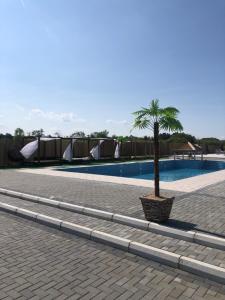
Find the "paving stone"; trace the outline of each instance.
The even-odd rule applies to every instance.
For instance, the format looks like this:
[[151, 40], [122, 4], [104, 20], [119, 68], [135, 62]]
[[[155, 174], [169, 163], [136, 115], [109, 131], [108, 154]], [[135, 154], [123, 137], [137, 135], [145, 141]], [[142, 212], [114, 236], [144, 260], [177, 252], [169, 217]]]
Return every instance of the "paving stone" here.
[[[92, 230], [95, 230], [92, 234], [94, 240], [95, 232], [102, 231], [106, 233], [106, 237], [112, 235], [117, 236], [120, 238], [131, 240], [140, 243], [171, 252], [175, 254], [185, 256], [220, 267], [225, 262], [225, 251], [214, 249], [201, 245], [195, 244], [191, 242], [179, 240], [171, 237], [165, 236], [131, 227], [126, 225], [114, 223], [110, 221], [96, 218], [72, 212], [31, 202], [6, 196], [0, 196], [0, 201], [3, 201], [8, 204], [25, 208], [38, 213], [47, 215], [57, 219], [66, 220], [66, 222], [57, 221], [57, 225], [61, 224], [61, 229], [67, 228], [64, 225], [68, 224], [67, 229], [74, 228], [75, 235], [82, 231], [75, 229], [84, 228], [87, 233], [87, 236], [90, 236]], [[78, 225], [78, 226], [72, 224], [74, 223]]]
[[[64, 296], [76, 298], [78, 293], [84, 299], [90, 298], [92, 291], [94, 300], [99, 295], [107, 295], [107, 299], [115, 299], [121, 297], [128, 297], [135, 299], [134, 295], [143, 290], [141, 288], [144, 278], [148, 279], [146, 283], [144, 291], [146, 298], [155, 288], [154, 297], [161, 293], [167, 295], [171, 290], [167, 272], [171, 270], [170, 268], [154, 263], [155, 268], [151, 266], [151, 262], [141, 258], [136, 258], [136, 262], [128, 259], [134, 255], [125, 256], [120, 250], [114, 251], [109, 247], [102, 245], [97, 245], [98, 251], [95, 247], [95, 243], [79, 238], [72, 238], [68, 235], [64, 233], [55, 234], [56, 230], [46, 228], [46, 227], [26, 220], [22, 220], [4, 213], [0, 213], [0, 225], [4, 224], [9, 233], [3, 246], [8, 247], [11, 239], [17, 239], [17, 245], [21, 243], [21, 247], [15, 250], [16, 257], [30, 258], [31, 270], [36, 270], [32, 266], [36, 267], [35, 257], [37, 256], [37, 251], [41, 251], [44, 259], [39, 262], [39, 272], [51, 269], [52, 257], [55, 257], [57, 264], [67, 266], [68, 269], [66, 273], [60, 268], [55, 272], [50, 271], [52, 282], [64, 282], [64, 286], [55, 284], [54, 288], [57, 292], [56, 298]], [[47, 293], [49, 287], [49, 283], [39, 282], [39, 277], [33, 276], [33, 285], [25, 291], [21, 291], [21, 295], [30, 299], [36, 295], [51, 299], [51, 295]], [[177, 271], [180, 272], [181, 283], [177, 283], [179, 288], [184, 292], [189, 289], [188, 283], [192, 284], [192, 276], [188, 274], [183, 275], [183, 271]], [[119, 266], [109, 271], [110, 279], [99, 286], [99, 280], [104, 280], [104, 273], [108, 271], [109, 264]], [[82, 286], [87, 279], [86, 276], [81, 280], [84, 274], [88, 274], [90, 279], [91, 287], [94, 283], [95, 279], [98, 284], [89, 290]], [[195, 284], [197, 290], [200, 286], [207, 287], [207, 290], [211, 289], [212, 283], [208, 285], [199, 277], [198, 285]], [[129, 275], [129, 280], [125, 282], [121, 291], [118, 284], [124, 279], [124, 274]], [[24, 241], [20, 241], [20, 235], [30, 237], [30, 239], [26, 238], [26, 249], [24, 249]], [[40, 243], [44, 236], [50, 247], [46, 252], [45, 248], [46, 243]], [[101, 267], [101, 272], [97, 275], [92, 273], [99, 264]], [[28, 279], [22, 275], [22, 280], [16, 282], [23, 284]], [[225, 291], [219, 284], [221, 294], [225, 296]], [[8, 270], [17, 261], [15, 260], [7, 266]], [[183, 299], [177, 292], [171, 295]], [[90, 255], [92, 259], [92, 264], [85, 263], [90, 261]], [[77, 272], [74, 266], [78, 266], [79, 272]], [[132, 271], [127, 274], [127, 267]], [[11, 224], [11, 229], [7, 225]], [[105, 285], [105, 289], [100, 289]], [[39, 274], [35, 271], [34, 275]], [[174, 279], [177, 278], [176, 272]], [[31, 254], [35, 254], [33, 258]], [[79, 258], [79, 263], [76, 259]]]
[[[202, 300], [211, 299], [225, 299], [225, 286], [204, 279], [187, 273], [180, 270], [176, 270], [116, 249], [64, 233], [56, 230], [0, 211], [0, 244], [1, 248], [0, 259], [0, 299], [13, 299], [17, 295], [19, 299], [52, 299], [65, 299], [69, 297], [72, 299], [83, 298], [101, 299], [117, 299], [123, 295], [135, 300], [135, 296], [146, 292], [141, 299], [163, 299], [172, 300], [179, 299], [183, 300], [190, 299]], [[1, 184], [7, 188], [46, 197], [46, 193], [63, 198], [74, 204], [90, 206], [94, 208], [123, 213], [135, 217], [143, 217], [138, 197], [148, 189], [110, 184], [89, 182], [78, 180], [68, 180], [44, 176], [19, 174], [19, 179], [16, 171], [0, 171]], [[168, 225], [181, 227], [190, 230], [196, 229], [221, 235], [225, 234], [224, 205], [224, 182], [192, 193], [178, 196], [172, 211], [173, 220]], [[174, 251], [180, 250], [187, 251], [186, 244], [172, 244], [173, 239], [157, 241], [164, 247], [173, 247]], [[92, 223], [96, 230], [106, 229], [106, 232], [111, 233], [110, 225]], [[221, 251], [218, 256], [213, 252], [208, 252], [207, 259], [220, 260], [224, 259]], [[206, 247], [200, 248], [196, 247], [190, 250], [195, 252], [196, 257], [202, 257], [202, 251], [206, 251]], [[138, 237], [139, 233], [126, 228], [122, 235]], [[144, 240], [151, 245], [158, 235], [153, 235], [151, 239], [143, 235], [139, 240]], [[81, 285], [90, 280], [89, 290]], [[115, 232], [120, 233], [121, 227], [114, 227]], [[10, 292], [12, 296], [5, 294], [4, 287]], [[124, 278], [128, 279], [121, 287]], [[61, 213], [54, 217], [61, 218]], [[48, 293], [48, 289], [52, 291], [52, 295]], [[71, 214], [70, 221], [75, 217]], [[51, 281], [56, 284], [51, 287]], [[222, 207], [218, 211], [218, 205]], [[189, 297], [194, 290], [193, 296]], [[126, 203], [130, 204], [129, 209]], [[26, 205], [25, 209], [30, 209]], [[13, 294], [15, 289], [17, 294]], [[97, 196], [94, 200], [93, 195]], [[46, 205], [45, 209], [49, 211]]]

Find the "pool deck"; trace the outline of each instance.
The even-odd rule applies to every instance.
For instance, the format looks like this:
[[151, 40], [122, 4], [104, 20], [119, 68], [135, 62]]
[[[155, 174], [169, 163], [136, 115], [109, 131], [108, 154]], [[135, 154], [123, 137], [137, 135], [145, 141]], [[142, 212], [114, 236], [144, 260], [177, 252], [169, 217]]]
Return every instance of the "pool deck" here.
[[[63, 201], [69, 202], [80, 205], [84, 205], [99, 209], [125, 214], [133, 217], [144, 218], [139, 196], [150, 193], [154, 190], [149, 186], [146, 187], [100, 181], [79, 179], [72, 177], [53, 176], [23, 172], [16, 170], [0, 170], [1, 186], [3, 188], [14, 190], [25, 193], [38, 195], [44, 197], [50, 197], [54, 199], [63, 199]], [[213, 233], [225, 234], [225, 207], [224, 203], [225, 199], [225, 179], [215, 184], [211, 184], [206, 187], [190, 192], [162, 189], [161, 194], [170, 196], [174, 195], [176, 198], [173, 208], [171, 218], [179, 225], [187, 224], [191, 226], [194, 225], [203, 230], [209, 231]]]
[[[225, 286], [189, 273], [160, 264], [92, 241], [70, 235], [0, 211], [0, 225], [2, 229], [0, 237], [1, 254], [0, 259], [0, 299], [127, 299], [135, 299], [200, 300], [225, 299]], [[144, 219], [139, 196], [151, 192], [152, 188], [148, 186], [142, 186], [83, 179], [65, 176], [33, 173], [22, 170], [0, 170], [1, 183], [0, 187], [49, 198], [61, 200], [75, 204], [101, 209]], [[225, 237], [225, 180], [223, 180], [191, 192], [172, 190], [161, 190], [164, 194], [177, 196], [172, 211], [171, 218], [167, 225], [175, 228], [198, 231], [209, 234], [215, 234], [221, 237]], [[185, 242], [159, 236], [144, 234], [139, 231], [118, 224], [110, 225], [105, 221], [83, 216], [76, 216], [70, 212], [58, 211], [54, 208], [30, 203], [18, 199], [0, 195], [0, 201], [62, 218], [67, 218], [70, 222], [74, 220], [87, 226], [105, 230], [110, 233], [114, 230], [119, 235], [134, 235], [140, 240], [165, 249], [176, 251], [182, 251], [187, 254], [210, 261], [215, 260], [219, 265], [224, 264], [224, 252], [208, 249], [202, 246], [190, 245]], [[68, 172], [59, 172], [64, 174]]]
[[[149, 187], [154, 188], [154, 181], [152, 180], [137, 179], [122, 177], [100, 175], [92, 174], [80, 173], [61, 171], [53, 167], [46, 167], [48, 168], [27, 169], [27, 168], [23, 169], [19, 169], [18, 172], [21, 172], [33, 174], [54, 176], [78, 179], [94, 181], [130, 185], [144, 187]], [[205, 187], [209, 185], [221, 182], [225, 180], [225, 170], [221, 170], [205, 174], [191, 177], [184, 179], [174, 181], [170, 182], [160, 182], [161, 189], [184, 192], [192, 192]], [[110, 165], [109, 163], [105, 165]]]

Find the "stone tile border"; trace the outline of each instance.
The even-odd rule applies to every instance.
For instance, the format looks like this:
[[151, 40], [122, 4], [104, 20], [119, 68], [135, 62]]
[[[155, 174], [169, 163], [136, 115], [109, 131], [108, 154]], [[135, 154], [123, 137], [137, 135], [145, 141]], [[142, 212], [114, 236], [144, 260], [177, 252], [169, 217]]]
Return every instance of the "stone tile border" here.
[[24, 209], [4, 203], [0, 203], [0, 210], [40, 223], [68, 233], [77, 235], [98, 242], [112, 246], [136, 255], [164, 264], [198, 275], [203, 276], [207, 278], [223, 284], [225, 283], [225, 268], [222, 268], [180, 255], [164, 250], [153, 247], [140, 243], [96, 230], [83, 226], [68, 222], [32, 211]]
[[82, 206], [76, 205], [69, 203], [50, 199], [23, 193], [0, 188], [0, 194], [18, 198], [40, 204], [55, 207], [61, 209], [67, 210], [72, 212], [86, 215], [126, 225], [143, 230], [170, 237], [183, 240], [194, 243], [204, 245], [208, 247], [215, 248], [221, 250], [225, 250], [225, 239], [216, 236], [199, 233], [195, 231], [186, 231], [147, 221], [123, 215], [100, 210]]
[[[148, 187], [153, 188], [154, 184], [153, 180], [136, 179], [132, 178], [121, 177], [92, 174], [69, 172], [61, 171], [53, 169], [55, 168], [45, 167], [47, 168], [27, 169], [29, 168], [22, 169], [18, 169], [17, 172], [29, 173], [33, 174], [42, 175], [46, 175], [74, 179], [91, 180], [89, 181], [107, 182], [117, 184], [121, 184], [137, 186], [142, 187]], [[170, 182], [160, 182], [161, 189], [183, 192], [192, 192], [205, 187], [225, 180], [225, 170], [216, 171], [211, 173], [200, 175]]]

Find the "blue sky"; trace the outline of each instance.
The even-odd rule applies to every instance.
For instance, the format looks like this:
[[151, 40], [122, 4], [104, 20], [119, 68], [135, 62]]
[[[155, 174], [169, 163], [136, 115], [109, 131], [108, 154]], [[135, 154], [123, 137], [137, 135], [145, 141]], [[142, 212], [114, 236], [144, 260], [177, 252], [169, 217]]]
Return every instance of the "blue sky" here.
[[[108, 128], [111, 134], [130, 134], [132, 119], [131, 113], [141, 106], [145, 106], [154, 98], [159, 98], [162, 106], [176, 106], [180, 111], [180, 119], [184, 127], [184, 131], [199, 137], [213, 136], [225, 139], [225, 0], [219, 0], [58, 0], [0, 0], [0, 132], [13, 132], [16, 127], [22, 127], [26, 131], [42, 128], [48, 133], [59, 132], [66, 135], [81, 129], [87, 133]], [[146, 131], [138, 132], [134, 130], [133, 134], [142, 135], [149, 133]]]

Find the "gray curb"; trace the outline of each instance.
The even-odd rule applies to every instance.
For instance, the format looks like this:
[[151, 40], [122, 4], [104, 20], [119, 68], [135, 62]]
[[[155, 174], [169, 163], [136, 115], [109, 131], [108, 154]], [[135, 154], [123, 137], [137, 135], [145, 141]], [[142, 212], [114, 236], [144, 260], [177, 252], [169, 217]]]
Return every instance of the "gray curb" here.
[[84, 207], [83, 214], [96, 217], [104, 219], [109, 220], [111, 221], [113, 217], [113, 213], [112, 213], [105, 211], [95, 209]]
[[84, 209], [84, 207], [82, 206], [74, 205], [69, 203], [63, 202], [59, 202], [59, 208], [70, 211], [78, 213], [83, 213]]
[[60, 229], [62, 221], [62, 220], [55, 218], [45, 215], [41, 214], [37, 214], [37, 216], [35, 220], [39, 223], [41, 223], [41, 224], [56, 228], [59, 228]]
[[119, 214], [113, 214], [113, 219], [111, 219], [115, 222], [120, 223], [125, 225], [129, 225], [133, 227], [142, 229], [143, 230], [148, 230], [149, 224], [149, 222], [144, 220], [134, 218], [127, 216], [126, 216]]
[[220, 267], [209, 264], [170, 252], [133, 241], [113, 235], [105, 233], [101, 231], [93, 230], [87, 227], [82, 226], [45, 215], [36, 213], [31, 211], [3, 203], [0, 202], [0, 210], [23, 217], [28, 218], [34, 221], [66, 232], [85, 237], [94, 241], [106, 244], [118, 248], [136, 255], [144, 257], [160, 263], [164, 264], [195, 274], [211, 279], [220, 283], [225, 283], [225, 269]]
[[37, 218], [37, 216], [38, 214], [32, 211], [27, 210], [25, 209], [17, 208], [16, 210], [16, 214], [22, 217], [24, 217], [28, 219], [36, 220]]
[[128, 251], [131, 241], [130, 240], [106, 233], [97, 230], [93, 230], [92, 234], [91, 235], [91, 239], [95, 241], [102, 242], [100, 243], [108, 244], [115, 247], [123, 250]]
[[211, 279], [220, 283], [225, 284], [225, 269], [220, 267], [219, 267], [206, 263], [193, 259], [187, 257], [181, 256], [179, 263], [179, 267], [180, 269], [188, 272], [193, 273], [200, 276], [205, 276], [207, 273], [207, 278], [210, 279]]
[[215, 248], [222, 250], [224, 250], [225, 248], [225, 239], [210, 235], [208, 235], [200, 233], [195, 233], [194, 238], [194, 242], [200, 244], [210, 247]]
[[70, 222], [63, 221], [61, 224], [61, 228], [60, 229], [65, 232], [70, 233], [81, 236], [87, 238], [91, 238], [92, 230], [87, 227], [78, 225]]
[[146, 245], [141, 243], [131, 241], [133, 242], [130, 243], [129, 252], [158, 262], [164, 264], [169, 265], [175, 268], [179, 268], [179, 261], [181, 257], [181, 255], [178, 255], [171, 252], [160, 249]]
[[192, 231], [185, 231], [169, 227], [155, 223], [119, 214], [116, 214], [101, 210], [95, 209], [64, 202], [36, 196], [0, 188], [0, 194], [18, 198], [29, 201], [62, 209], [71, 211], [77, 213], [108, 220], [144, 230], [148, 230], [148, 231], [178, 239], [203, 245], [221, 250], [225, 250], [225, 239], [221, 238], [211, 235], [203, 234]]
[[[166, 235], [167, 236], [184, 240], [190, 242], [194, 242], [195, 240], [194, 241], [195, 232], [193, 231], [185, 231], [174, 228], [169, 227], [155, 223], [151, 222], [149, 224], [148, 230], [155, 233], [160, 234]], [[197, 239], [196, 242], [197, 244]], [[225, 240], [224, 241], [225, 243]]]

